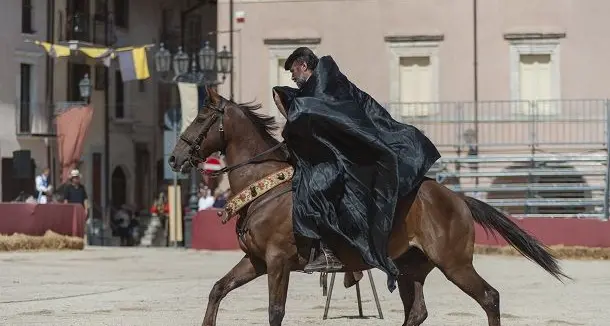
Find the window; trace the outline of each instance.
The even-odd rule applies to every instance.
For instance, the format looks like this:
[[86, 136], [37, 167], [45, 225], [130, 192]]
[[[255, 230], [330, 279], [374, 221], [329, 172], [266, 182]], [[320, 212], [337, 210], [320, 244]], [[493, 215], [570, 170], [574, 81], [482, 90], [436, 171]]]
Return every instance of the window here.
[[278, 59], [277, 64], [277, 80], [278, 82], [276, 86], [289, 86], [294, 88], [298, 87], [297, 86], [292, 79], [292, 75], [291, 75], [290, 71], [286, 71], [284, 67], [286, 62], [285, 58], [281, 59]]
[[105, 22], [107, 17], [106, 12], [106, 1], [104, 0], [95, 0], [95, 6], [94, 17], [95, 21], [100, 22]]
[[129, 18], [129, 0], [114, 0], [114, 21], [116, 26], [123, 28], [128, 28]]
[[191, 15], [186, 19], [185, 26], [185, 36], [186, 40], [185, 45], [185, 51], [189, 53], [194, 53], [198, 52], [202, 45], [202, 40], [206, 38], [203, 34], [203, 21], [201, 15]]
[[432, 74], [431, 61], [429, 56], [418, 56], [414, 57], [401, 57], [399, 62], [400, 86], [399, 100], [400, 116], [424, 116], [428, 114], [428, 107], [429, 103], [434, 101], [432, 94], [433, 81]]
[[[290, 72], [285, 70], [284, 67], [286, 60], [295, 49], [300, 46], [307, 46], [315, 52], [316, 50], [317, 43], [315, 44], [301, 44], [297, 45], [293, 44], [268, 44], [270, 56], [269, 59], [269, 74], [270, 78], [269, 83], [269, 89], [276, 86], [288, 86], [296, 88], [296, 84], [292, 81]], [[284, 124], [285, 120], [284, 116], [279, 111], [273, 99], [271, 90], [269, 93], [269, 102], [268, 106], [271, 110], [270, 114], [274, 116], [280, 125]]]
[[19, 113], [19, 133], [27, 133], [31, 131], [32, 107], [32, 64], [21, 63], [20, 66], [20, 90]]
[[513, 112], [522, 115], [551, 115], [558, 114], [561, 108], [558, 101], [561, 97], [560, 90], [559, 47], [559, 39], [548, 39], [546, 40], [521, 40], [510, 43], [511, 98], [514, 102]]
[[[551, 56], [548, 54], [526, 54], [520, 56], [519, 69], [519, 92], [521, 101], [528, 101], [551, 100], [552, 96], [551, 85], [552, 81], [551, 66]], [[534, 107], [538, 110], [543, 110], [550, 109], [542, 101], [538, 104], [543, 104], [542, 107]], [[528, 113], [527, 111], [522, 113]]]
[[90, 9], [90, 4], [89, 0], [67, 0], [66, 3], [67, 8], [66, 11], [66, 23], [64, 32], [67, 39], [89, 42], [91, 41]]
[[397, 120], [402, 121], [411, 117], [427, 117], [437, 113], [439, 76], [438, 57], [438, 51], [439, 41], [406, 41], [404, 42], [388, 42], [390, 57], [390, 112]]
[[22, 33], [31, 34], [35, 33], [34, 32], [33, 27], [33, 7], [31, 1], [32, 0], [22, 0], [22, 27], [21, 29]]
[[120, 119], [125, 118], [124, 90], [124, 86], [121, 75], [120, 70], [116, 70], [115, 75], [115, 118]]

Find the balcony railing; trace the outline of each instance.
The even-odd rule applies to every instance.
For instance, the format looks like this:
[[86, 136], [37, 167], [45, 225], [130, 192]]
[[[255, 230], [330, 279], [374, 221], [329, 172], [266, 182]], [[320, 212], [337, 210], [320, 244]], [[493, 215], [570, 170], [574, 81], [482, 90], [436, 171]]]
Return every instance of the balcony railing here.
[[441, 151], [442, 156], [429, 174], [452, 190], [477, 197], [515, 216], [580, 217], [608, 218], [610, 213], [610, 168], [607, 164], [610, 120], [610, 99], [584, 99], [579, 100], [499, 101], [471, 102], [405, 103], [394, 103], [387, 106], [389, 112], [396, 120], [416, 126], [426, 134]]
[[610, 100], [600, 99], [586, 99], [582, 100], [490, 101], [481, 102], [391, 103], [387, 109], [395, 119], [418, 127], [438, 146], [446, 150], [454, 150], [468, 145], [470, 137], [470, 143], [476, 142], [479, 151], [493, 150], [505, 152], [511, 150], [523, 150], [527, 151], [544, 150], [552, 151], [557, 150], [589, 149], [594, 150], [607, 148], [606, 131]]
[[46, 103], [24, 102], [16, 101], [15, 108], [15, 125], [16, 135], [23, 136], [53, 137], [56, 133], [56, 132], [51, 113], [55, 110], [53, 105], [47, 105]]
[[73, 40], [87, 42], [92, 42], [93, 16], [87, 13], [75, 12], [61, 12], [59, 21], [61, 33], [60, 36], [60, 41], [68, 41]]

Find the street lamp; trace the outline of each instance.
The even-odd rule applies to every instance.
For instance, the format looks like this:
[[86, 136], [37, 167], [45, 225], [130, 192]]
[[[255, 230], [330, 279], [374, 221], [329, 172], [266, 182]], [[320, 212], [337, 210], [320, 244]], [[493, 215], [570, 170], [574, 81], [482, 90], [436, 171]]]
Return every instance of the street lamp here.
[[83, 98], [86, 103], [90, 102], [88, 100], [91, 94], [91, 82], [88, 74], [85, 74], [84, 78], [79, 82], [79, 91], [81, 98]]
[[211, 47], [209, 41], [206, 41], [198, 52], [188, 55], [180, 45], [176, 54], [172, 56], [171, 52], [165, 48], [164, 43], [160, 43], [159, 49], [155, 55], [155, 70], [163, 76], [167, 76], [172, 71], [174, 76], [171, 80], [164, 80], [173, 83], [180, 81], [191, 82], [200, 85], [216, 85], [221, 83], [215, 78], [211, 78], [214, 74], [221, 73], [223, 82], [231, 71], [232, 53], [223, 45], [223, 50], [217, 53], [215, 49]]
[[165, 43], [161, 43], [160, 46], [160, 50], [155, 55], [155, 63], [156, 71], [158, 72], [165, 73], [169, 71], [171, 63], [171, 54], [169, 50], [165, 49], [164, 44]]
[[173, 67], [175, 75], [180, 76], [188, 73], [189, 71], [188, 67], [189, 65], [189, 57], [186, 53], [182, 51], [182, 47], [178, 47], [178, 53], [175, 55], [173, 63]]
[[[161, 42], [159, 48], [154, 58], [155, 64], [155, 69], [160, 76], [161, 81], [170, 83], [185, 82], [193, 83], [202, 86], [218, 85], [225, 81], [227, 76], [231, 71], [232, 53], [223, 45], [223, 50], [216, 53], [216, 50], [210, 46], [210, 42], [206, 40], [200, 50], [190, 55], [183, 51], [183, 47], [179, 46], [177, 52], [174, 56]], [[185, 224], [194, 217], [198, 209], [197, 184], [196, 169], [192, 169], [191, 176], [190, 193], [189, 204], [190, 212], [185, 218]], [[222, 74], [222, 81], [218, 81], [216, 74]], [[173, 72], [173, 78], [166, 78]], [[177, 186], [177, 181], [174, 177], [174, 186]], [[185, 226], [184, 230], [189, 229]]]
[[214, 49], [210, 47], [209, 42], [210, 41], [206, 41], [203, 48], [199, 51], [198, 57], [199, 59], [199, 66], [201, 70], [210, 72], [214, 70], [215, 66], [215, 62], [214, 62], [216, 54]]
[[228, 51], [226, 46], [223, 46], [223, 50], [219, 52], [218, 57], [218, 64], [219, 70], [223, 75], [223, 82], [226, 78], [226, 76], [230, 71], [231, 55], [232, 54]]

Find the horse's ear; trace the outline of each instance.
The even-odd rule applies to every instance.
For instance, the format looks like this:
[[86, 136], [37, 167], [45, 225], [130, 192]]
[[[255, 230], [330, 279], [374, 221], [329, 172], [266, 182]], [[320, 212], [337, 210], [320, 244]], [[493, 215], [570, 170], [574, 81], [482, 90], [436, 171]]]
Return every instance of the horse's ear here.
[[220, 96], [213, 87], [206, 86], [206, 91], [210, 101], [213, 104], [217, 104], [220, 102], [221, 98]]

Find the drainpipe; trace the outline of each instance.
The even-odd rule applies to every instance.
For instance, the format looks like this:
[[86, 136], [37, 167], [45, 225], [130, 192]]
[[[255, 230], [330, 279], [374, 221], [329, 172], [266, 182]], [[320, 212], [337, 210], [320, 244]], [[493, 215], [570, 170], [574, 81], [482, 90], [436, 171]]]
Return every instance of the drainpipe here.
[[234, 59], [235, 55], [234, 48], [234, 9], [233, 4], [234, 6], [234, 0], [229, 0], [229, 21], [230, 19], [229, 25], [230, 47], [230, 52], [233, 57], [230, 61], [230, 100], [234, 102]]
[[[103, 169], [104, 173], [104, 206], [102, 220], [102, 226], [100, 229], [100, 243], [103, 247], [105, 235], [104, 232], [106, 222], [110, 221], [110, 216], [111, 212], [110, 207], [110, 171], [109, 124], [110, 116], [109, 93], [109, 77], [110, 69], [106, 69], [106, 72], [104, 76], [104, 104], [105, 108], [104, 127], [104, 165]], [[106, 0], [104, 11], [104, 45], [109, 44], [109, 0]]]
[[[50, 56], [46, 56], [45, 100], [47, 112], [48, 128], [53, 129], [53, 123], [55, 107], [54, 104], [54, 61]], [[46, 39], [50, 44], [54, 43], [55, 15], [55, 0], [47, 0], [47, 31]], [[53, 154], [49, 138], [45, 138], [47, 161], [47, 166], [51, 172], [51, 183], [57, 187], [56, 180], [56, 174]], [[54, 132], [46, 132], [48, 133], [53, 133]]]
[[[473, 69], [474, 75], [473, 79], [474, 85], [474, 95], [473, 93], [474, 101], [474, 122], [475, 138], [474, 136], [475, 144], [475, 151], [478, 157], [479, 131], [479, 111], [478, 80], [478, 0], [473, 0], [473, 57], [474, 65]], [[475, 179], [475, 186], [479, 186], [479, 180], [478, 175]], [[477, 168], [478, 171], [478, 165]]]

